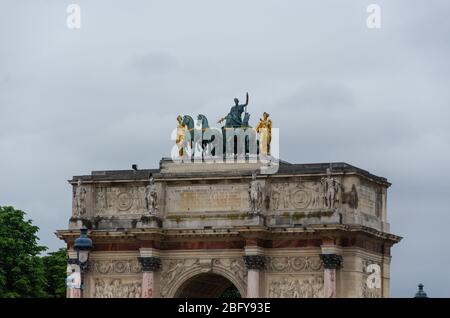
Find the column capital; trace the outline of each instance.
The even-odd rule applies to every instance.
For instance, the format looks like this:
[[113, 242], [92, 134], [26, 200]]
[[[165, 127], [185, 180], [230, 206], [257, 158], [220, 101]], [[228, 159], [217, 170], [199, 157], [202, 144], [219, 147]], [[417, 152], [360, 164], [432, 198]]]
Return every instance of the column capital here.
[[337, 269], [341, 268], [343, 260], [342, 256], [337, 254], [320, 254], [320, 257], [321, 259], [325, 269]]
[[248, 270], [263, 270], [265, 267], [266, 259], [264, 256], [260, 255], [246, 255], [243, 257], [246, 266]]
[[159, 270], [161, 266], [161, 262], [160, 258], [156, 257], [138, 257], [138, 260], [140, 263], [144, 272], [154, 272]]

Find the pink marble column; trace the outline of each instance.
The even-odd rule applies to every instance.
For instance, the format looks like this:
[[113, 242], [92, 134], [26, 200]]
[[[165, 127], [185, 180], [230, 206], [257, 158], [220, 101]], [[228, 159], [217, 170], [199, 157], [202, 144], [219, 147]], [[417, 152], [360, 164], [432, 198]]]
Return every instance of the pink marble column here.
[[260, 255], [244, 255], [244, 261], [248, 270], [247, 279], [247, 298], [259, 298], [260, 296], [259, 289], [260, 291], [259, 281], [260, 283], [260, 271], [264, 270], [265, 264], [265, 257]]
[[259, 282], [260, 276], [259, 278], [260, 271], [255, 269], [250, 269], [248, 270], [247, 283], [247, 298], [258, 298], [259, 296]]
[[154, 272], [145, 271], [143, 272], [142, 289], [142, 298], [153, 298], [154, 296]]
[[159, 257], [138, 257], [141, 264], [143, 273], [142, 284], [142, 298], [155, 298], [155, 272], [160, 269], [161, 263]]
[[81, 298], [81, 289], [69, 288], [69, 297], [67, 298]]
[[342, 264], [342, 256], [337, 254], [321, 254], [320, 256], [324, 266], [324, 298], [335, 298], [337, 293], [336, 278], [336, 270], [340, 268]]
[[324, 269], [324, 297], [327, 298], [335, 298], [336, 296], [336, 283], [335, 279], [336, 275], [336, 270], [334, 269]]

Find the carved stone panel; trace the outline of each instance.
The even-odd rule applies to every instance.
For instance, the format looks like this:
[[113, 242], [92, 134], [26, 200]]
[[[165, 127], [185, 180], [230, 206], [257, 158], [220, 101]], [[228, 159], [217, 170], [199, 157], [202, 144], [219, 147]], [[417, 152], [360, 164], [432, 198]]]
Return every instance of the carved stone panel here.
[[221, 185], [206, 185], [184, 186], [177, 186], [167, 187], [167, 214], [176, 213], [189, 212], [193, 213], [197, 212], [201, 213], [208, 212], [229, 212], [248, 211], [249, 207], [248, 196], [248, 184], [223, 184]]
[[249, 213], [252, 214], [257, 214], [261, 212], [262, 212], [263, 208], [264, 202], [266, 198], [265, 182], [263, 181], [256, 180], [256, 174], [253, 174], [252, 181], [250, 181], [248, 190], [249, 208], [250, 206]]
[[77, 184], [73, 186], [72, 207], [72, 216], [75, 218], [89, 218], [92, 210], [92, 193], [91, 186], [84, 184], [79, 180]]
[[242, 258], [238, 258], [236, 259], [214, 259], [213, 262], [213, 268], [220, 268], [231, 271], [235, 277], [239, 280], [243, 287], [247, 284], [247, 275], [248, 273], [243, 259]]
[[185, 272], [190, 269], [194, 266], [199, 266], [199, 259], [179, 259], [175, 260], [162, 260], [161, 283], [161, 293], [160, 291], [162, 297], [166, 297], [172, 286], [176, 280], [176, 278], [180, 276]]
[[136, 259], [124, 260], [93, 260], [89, 261], [89, 271], [93, 274], [107, 275], [114, 274], [136, 274], [142, 271], [141, 265], [137, 258]]
[[323, 208], [323, 200], [321, 200], [320, 183], [309, 182], [305, 181], [300, 183], [272, 183], [270, 193], [270, 210], [277, 212], [288, 212], [306, 210], [315, 210]]
[[271, 272], [282, 272], [286, 273], [293, 272], [308, 272], [323, 271], [323, 263], [319, 257], [301, 256], [294, 256], [292, 257], [268, 257], [267, 260], [266, 271]]
[[152, 175], [149, 180], [149, 182], [145, 189], [145, 208], [148, 212], [151, 216], [152, 215], [156, 216], [160, 214], [160, 206], [162, 195], [161, 186], [163, 185], [160, 183], [156, 183]]
[[146, 211], [145, 206], [145, 187], [141, 186], [131, 186], [127, 187], [123, 186], [117, 186], [113, 187], [96, 187], [94, 192], [95, 204], [95, 215], [101, 216], [105, 216], [135, 214], [142, 214]]
[[93, 297], [98, 298], [141, 298], [141, 280], [120, 278], [94, 278], [93, 281], [94, 284], [93, 289]]
[[271, 298], [319, 298], [323, 297], [324, 282], [323, 275], [285, 275], [283, 276], [273, 275], [269, 277], [267, 285], [267, 296]]

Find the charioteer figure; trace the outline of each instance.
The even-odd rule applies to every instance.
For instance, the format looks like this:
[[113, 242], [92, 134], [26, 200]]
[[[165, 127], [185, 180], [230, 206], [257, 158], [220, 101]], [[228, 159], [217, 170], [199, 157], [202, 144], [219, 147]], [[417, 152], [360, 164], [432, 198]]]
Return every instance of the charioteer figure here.
[[[239, 103], [239, 99], [237, 98], [234, 99], [235, 104], [227, 115], [219, 120], [218, 123], [222, 123], [225, 119], [225, 128], [236, 128], [249, 127], [248, 123], [250, 118], [250, 114], [246, 112], [246, 107], [247, 107], [249, 100], [249, 96], [247, 92], [246, 95], [246, 103], [241, 105]], [[244, 113], [245, 111], [244, 118], [243, 120], [242, 118], [242, 113]]]

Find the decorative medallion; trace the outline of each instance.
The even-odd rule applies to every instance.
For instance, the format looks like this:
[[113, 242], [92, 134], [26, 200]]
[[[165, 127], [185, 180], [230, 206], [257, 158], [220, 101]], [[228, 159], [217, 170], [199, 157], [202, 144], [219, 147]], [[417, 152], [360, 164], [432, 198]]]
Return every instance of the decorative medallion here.
[[127, 192], [120, 192], [117, 196], [117, 208], [122, 211], [125, 211], [130, 209], [132, 205], [133, 201], [131, 195]]

